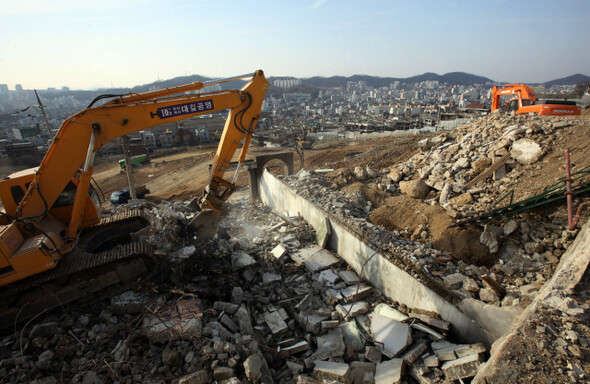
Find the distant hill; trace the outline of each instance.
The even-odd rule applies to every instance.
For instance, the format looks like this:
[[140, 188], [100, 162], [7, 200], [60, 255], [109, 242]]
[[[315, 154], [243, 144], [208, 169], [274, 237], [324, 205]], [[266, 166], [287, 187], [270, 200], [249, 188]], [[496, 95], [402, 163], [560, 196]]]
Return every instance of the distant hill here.
[[462, 72], [454, 72], [441, 75], [429, 72], [421, 75], [406, 78], [380, 77], [365, 75], [355, 75], [348, 77], [339, 76], [325, 77], [313, 77], [302, 80], [302, 84], [320, 88], [325, 88], [345, 86], [347, 82], [351, 82], [365, 81], [368, 86], [377, 87], [389, 86], [393, 82], [398, 81], [401, 83], [410, 84], [419, 83], [425, 81], [438, 81], [441, 83], [464, 85], [483, 84], [489, 82], [494, 83], [491, 79]]
[[[300, 83], [304, 89], [321, 89], [339, 87], [345, 87], [348, 82], [353, 82], [364, 81], [369, 87], [386, 87], [397, 80], [402, 84], [413, 84], [425, 81], [439, 81], [439, 83], [446, 83], [456, 85], [465, 85], [467, 86], [476, 84], [499, 83], [486, 77], [471, 74], [463, 72], [452, 72], [441, 75], [432, 72], [428, 72], [423, 74], [406, 78], [386, 77], [381, 77], [366, 75], [320, 77], [302, 78]], [[138, 92], [145, 92], [152, 88], [162, 89], [190, 83], [197, 81], [206, 82], [214, 79], [199, 75], [188, 75], [137, 86], [130, 89], [116, 89], [117, 92], [124, 93], [129, 91]], [[548, 87], [555, 85], [573, 85], [585, 82], [590, 82], [590, 77], [582, 74], [576, 74], [571, 76], [546, 82], [541, 85]], [[221, 84], [222, 89], [240, 89], [246, 82], [238, 80]], [[285, 76], [278, 77], [269, 77], [268, 80], [272, 86], [274, 80], [279, 79], [296, 79], [295, 77]], [[112, 89], [108, 91], [116, 91]]]
[[542, 85], [546, 87], [550, 87], [554, 85], [575, 85], [581, 83], [590, 83], [590, 76], [585, 75], [581, 74], [576, 74], [567, 77], [550, 81], [542, 84]]

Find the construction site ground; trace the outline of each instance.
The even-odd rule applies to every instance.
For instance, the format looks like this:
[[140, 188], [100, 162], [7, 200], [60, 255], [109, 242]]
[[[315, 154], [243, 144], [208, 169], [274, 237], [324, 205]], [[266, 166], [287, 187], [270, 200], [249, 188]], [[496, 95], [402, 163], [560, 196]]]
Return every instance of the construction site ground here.
[[[488, 181], [464, 203], [439, 204], [440, 189], [431, 188], [426, 196], [419, 198], [411, 197], [397, 189], [392, 193], [384, 183], [398, 168], [406, 181], [417, 180], [433, 154], [431, 142], [447, 147], [445, 135], [455, 135], [453, 131], [362, 140], [344, 140], [316, 143], [304, 152], [304, 169], [311, 171], [321, 169], [334, 190], [366, 206], [367, 220], [410, 240], [415, 240], [435, 249], [456, 264], [441, 262], [441, 269], [433, 271], [441, 278], [446, 272], [445, 268], [456, 268], [466, 275], [470, 265], [486, 267], [498, 282], [508, 286], [537, 290], [550, 278], [567, 246], [576, 235], [576, 231], [566, 231], [562, 224], [567, 215], [565, 201], [536, 209], [515, 218], [520, 226], [511, 239], [506, 237], [498, 252], [481, 243], [482, 227], [448, 228], [454, 222], [491, 210], [499, 197], [509, 189], [513, 191], [513, 201], [520, 201], [539, 194], [565, 176], [565, 148], [571, 149], [572, 173], [590, 164], [590, 116], [586, 114], [572, 120], [549, 120], [556, 129], [541, 139], [543, 120], [523, 118], [490, 119], [481, 124], [504, 130], [513, 125], [525, 126], [520, 137], [533, 137], [542, 143], [542, 156], [532, 164], [523, 167], [515, 162], [510, 164], [508, 182]], [[499, 370], [484, 383], [558, 383], [583, 382], [590, 378], [590, 330], [588, 322], [589, 275], [587, 271], [571, 296], [582, 312], [575, 315], [542, 305], [519, 330], [521, 336], [513, 338], [499, 363], [511, 369]], [[150, 191], [146, 199], [153, 203], [186, 201], [200, 195], [207, 182], [208, 168], [216, 147], [196, 147], [151, 157], [150, 164], [134, 169], [135, 184], [145, 184]], [[92, 363], [92, 374], [81, 372], [71, 382], [106, 382], [102, 376], [121, 382], [133, 382], [124, 376], [131, 368], [115, 369], [105, 360], [100, 362], [94, 358], [109, 353], [116, 355], [121, 348], [147, 357], [154, 347], [139, 345], [141, 340], [127, 335], [140, 319], [129, 317], [126, 323], [114, 323], [113, 339], [122, 339], [111, 352], [113, 341], [104, 341], [109, 347], [95, 349], [84, 340], [73, 341], [67, 348], [72, 349], [79, 343], [84, 348], [76, 356], [83, 356], [88, 366]], [[127, 186], [127, 175], [119, 169], [118, 158], [107, 162], [102, 161], [95, 166], [94, 177], [106, 200], [106, 211], [116, 209], [107, 202], [111, 193]], [[16, 374], [9, 369], [20, 366], [18, 357], [41, 352], [43, 343], [53, 342], [50, 335], [44, 335], [41, 341], [27, 336], [30, 330], [16, 327], [14, 335], [13, 357], [8, 364], [0, 365], [0, 372]], [[545, 259], [542, 267], [529, 268], [526, 274], [511, 276], [506, 264], [519, 264], [514, 260], [501, 260], [501, 255], [518, 254], [507, 249], [520, 242], [530, 245], [526, 265]], [[105, 322], [109, 328], [111, 320], [97, 302], [68, 310], [67, 320], [61, 320], [60, 326], [67, 330], [73, 326], [67, 324], [77, 317]], [[175, 352], [167, 346], [162, 356], [163, 366], [148, 373], [151, 377], [158, 376], [176, 380], [182, 375]], [[231, 227], [247, 227], [249, 220], [269, 217], [249, 209], [243, 201]], [[535, 229], [545, 225], [560, 234], [551, 238], [549, 233], [540, 250], [532, 246], [535, 236], [525, 236], [529, 228]], [[37, 381], [48, 383], [61, 381], [55, 370], [41, 364], [35, 355], [30, 366], [40, 367], [35, 378], [54, 377], [58, 380]], [[206, 258], [203, 268], [212, 267], [207, 274], [217, 286], [223, 286], [226, 276], [221, 273], [215, 261]], [[484, 300], [483, 293], [490, 288], [485, 285], [474, 292], [475, 297], [496, 305], [513, 305], [498, 297]], [[290, 148], [264, 148], [252, 147], [247, 158], [252, 159], [258, 154], [294, 150]], [[242, 169], [239, 174], [240, 198], [248, 194], [248, 173]], [[168, 290], [179, 295], [178, 302], [191, 295], [183, 284]], [[184, 281], [178, 276], [183, 272], [173, 271], [167, 277], [166, 285]], [[7, 360], [10, 341], [0, 346], [1, 359]], [[269, 164], [272, 173], [283, 174], [284, 170], [281, 163]], [[578, 229], [587, 222], [589, 209], [582, 211]], [[532, 300], [524, 294], [516, 306], [524, 307]], [[161, 278], [147, 285], [153, 290], [162, 288]], [[215, 295], [214, 289], [198, 291], [199, 296]], [[375, 170], [380, 176], [371, 178], [360, 174]], [[510, 218], [493, 224], [502, 230]], [[463, 132], [475, 132], [479, 123], [474, 123]], [[295, 172], [300, 170], [300, 158], [295, 154]], [[94, 338], [107, 337], [93, 327]], [[41, 318], [25, 325], [33, 329]], [[507, 145], [494, 147], [499, 155]], [[462, 151], [469, 143], [461, 142], [458, 150]], [[407, 376], [405, 383], [419, 382]], [[584, 199], [576, 198], [576, 208]], [[0, 382], [16, 382], [13, 377]], [[465, 196], [455, 191], [455, 198]], [[204, 313], [207, 317], [207, 308], [199, 308]], [[71, 379], [71, 373], [65, 373], [61, 373]], [[209, 250], [210, 256], [219, 251]], [[20, 374], [30, 380], [34, 377]]]

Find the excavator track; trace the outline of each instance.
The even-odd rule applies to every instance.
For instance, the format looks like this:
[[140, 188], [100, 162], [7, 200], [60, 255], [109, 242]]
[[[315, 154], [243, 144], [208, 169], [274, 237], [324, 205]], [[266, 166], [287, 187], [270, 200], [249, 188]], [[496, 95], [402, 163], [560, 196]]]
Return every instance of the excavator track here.
[[[104, 219], [82, 235], [77, 248], [62, 257], [54, 269], [0, 289], [0, 330], [9, 328], [40, 315], [52, 309], [63, 306], [68, 303], [112, 294], [126, 288], [138, 278], [148, 272], [153, 261], [153, 251], [151, 246], [145, 242], [130, 241], [129, 234], [145, 226], [148, 222], [146, 213], [142, 210], [133, 209]], [[104, 244], [111, 244], [115, 242], [120, 242], [108, 249], [102, 250]], [[102, 244], [97, 240], [102, 239]]]

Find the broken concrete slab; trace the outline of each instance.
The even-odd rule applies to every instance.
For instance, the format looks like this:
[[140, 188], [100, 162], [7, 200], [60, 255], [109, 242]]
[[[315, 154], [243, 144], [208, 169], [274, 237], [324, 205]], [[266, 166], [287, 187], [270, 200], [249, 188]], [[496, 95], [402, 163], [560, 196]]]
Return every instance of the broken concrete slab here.
[[339, 275], [334, 272], [330, 269], [327, 269], [322, 271], [321, 270], [318, 281], [328, 286], [332, 286], [340, 279]]
[[337, 380], [341, 382], [346, 382], [350, 371], [350, 368], [348, 364], [328, 361], [321, 361], [317, 360], [319, 361], [314, 361], [315, 366], [313, 371], [314, 373], [314, 378], [322, 380]]
[[390, 358], [396, 357], [399, 354], [413, 342], [409, 325], [388, 318], [377, 313], [371, 313], [373, 339], [383, 345], [383, 354]]
[[281, 244], [278, 244], [271, 252], [271, 253], [276, 260], [281, 260], [288, 252], [286, 248]]
[[281, 281], [283, 279], [282, 278], [281, 274], [272, 272], [265, 272], [262, 274], [262, 278], [263, 284], [267, 285], [270, 284]]
[[439, 366], [440, 362], [436, 355], [431, 355], [423, 359], [424, 364], [425, 366], [430, 368], [437, 367]]
[[201, 318], [202, 314], [199, 300], [179, 300], [175, 305], [168, 308], [162, 309], [156, 314], [152, 314], [148, 315], [144, 318], [142, 328], [147, 338], [153, 343], [164, 343], [180, 339], [189, 340], [201, 337], [202, 325]]
[[287, 332], [288, 328], [287, 324], [284, 321], [278, 311], [273, 312], [268, 312], [264, 313], [264, 319], [267, 325], [270, 329], [273, 335], [279, 335]]
[[361, 283], [356, 285], [350, 286], [344, 289], [340, 292], [346, 302], [350, 303], [364, 298], [371, 294], [373, 290], [373, 288], [365, 283]]
[[428, 346], [425, 342], [421, 342], [417, 344], [416, 344], [411, 347], [403, 354], [401, 358], [406, 364], [410, 365], [414, 363], [420, 356], [424, 354], [428, 348]]
[[327, 334], [318, 336], [316, 339], [316, 343], [318, 347], [317, 351], [312, 355], [312, 360], [324, 360], [328, 359], [332, 357], [338, 357], [343, 356], [346, 347], [344, 343], [342, 329], [338, 327], [329, 331]]
[[346, 347], [348, 348], [352, 347], [355, 351], [360, 352], [365, 349], [365, 342], [357, 326], [355, 321], [349, 321], [340, 325]]
[[432, 317], [423, 314], [417, 313], [410, 313], [410, 317], [415, 318], [421, 321], [426, 324], [436, 328], [444, 332], [448, 332], [450, 329], [450, 323], [444, 320], [440, 319], [436, 319]]
[[288, 346], [280, 347], [279, 348], [278, 353], [283, 357], [291, 356], [292, 355], [309, 350], [310, 346], [308, 342], [304, 340], [303, 340]]
[[350, 304], [338, 304], [336, 307], [337, 312], [341, 317], [347, 321], [359, 315], [364, 314], [368, 312], [370, 307], [369, 303], [365, 301], [361, 301]]
[[473, 377], [477, 374], [479, 366], [481, 365], [481, 359], [478, 353], [473, 355], [467, 356], [451, 361], [444, 363], [441, 368], [445, 376], [449, 380], [458, 380], [466, 378]]
[[374, 312], [391, 319], [394, 320], [402, 322], [409, 318], [409, 316], [386, 304], [382, 303], [379, 304], [374, 307]]
[[321, 249], [302, 262], [308, 270], [313, 273], [319, 272], [329, 268], [333, 265], [339, 262], [339, 261], [332, 253], [325, 249]]
[[343, 281], [348, 285], [353, 285], [357, 284], [361, 281], [359, 277], [356, 273], [352, 271], [345, 270], [343, 271], [339, 271], [338, 274]]
[[402, 359], [394, 359], [379, 363], [376, 365], [375, 380], [375, 384], [398, 384], [402, 382], [402, 379], [405, 372], [404, 367], [404, 363]]

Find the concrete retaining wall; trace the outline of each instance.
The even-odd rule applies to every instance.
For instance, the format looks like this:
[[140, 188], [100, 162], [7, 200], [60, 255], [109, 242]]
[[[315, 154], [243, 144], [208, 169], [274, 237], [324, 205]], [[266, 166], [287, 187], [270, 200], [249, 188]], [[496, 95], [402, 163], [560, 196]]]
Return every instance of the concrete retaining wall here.
[[[498, 317], [498, 308], [494, 308], [495, 313], [489, 312], [484, 305], [471, 305], [471, 316], [457, 306], [451, 303], [403, 270], [398, 267], [366, 244], [342, 225], [335, 220], [330, 220], [329, 215], [292, 191], [287, 185], [268, 172], [264, 172], [259, 181], [260, 200], [276, 212], [288, 212], [302, 217], [319, 232], [329, 228], [330, 233], [326, 247], [336, 253], [352, 267], [355, 271], [392, 300], [414, 308], [436, 312], [445, 320], [451, 322], [454, 334], [460, 341], [469, 343], [482, 342], [489, 346], [498, 338], [507, 332], [514, 315], [500, 316], [504, 320], [499, 323], [492, 320]], [[484, 321], [482, 326], [474, 319], [474, 315], [488, 320], [488, 324]]]

